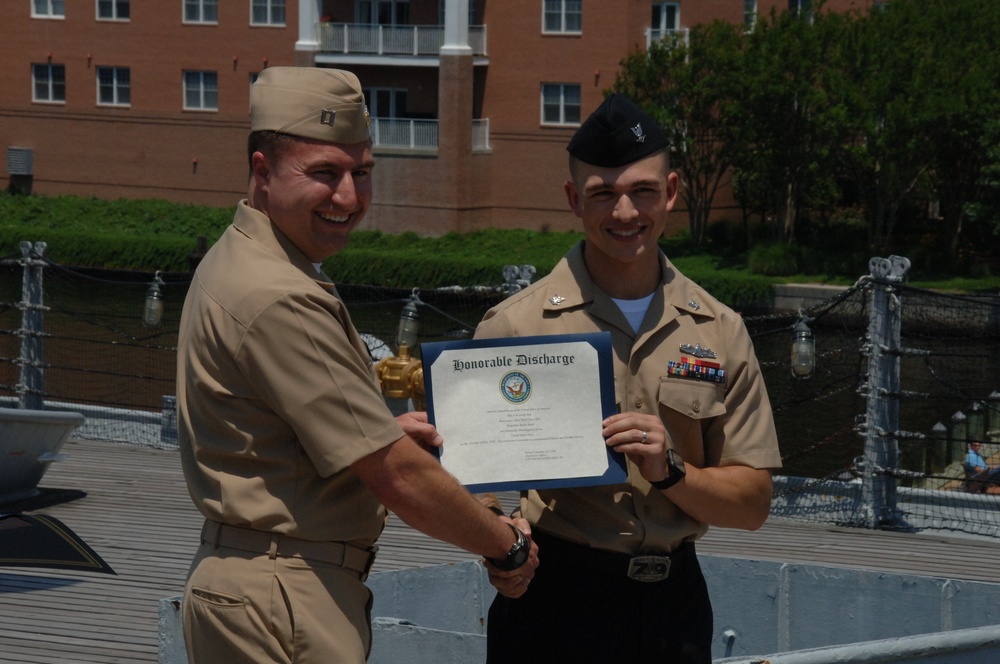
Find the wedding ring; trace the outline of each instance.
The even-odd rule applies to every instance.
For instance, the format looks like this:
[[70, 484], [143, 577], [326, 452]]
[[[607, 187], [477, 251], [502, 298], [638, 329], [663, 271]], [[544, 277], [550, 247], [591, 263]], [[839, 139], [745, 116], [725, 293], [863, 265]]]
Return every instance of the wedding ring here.
[[642, 437], [641, 441], [642, 443], [646, 443], [647, 441], [647, 433], [644, 429], [642, 432]]

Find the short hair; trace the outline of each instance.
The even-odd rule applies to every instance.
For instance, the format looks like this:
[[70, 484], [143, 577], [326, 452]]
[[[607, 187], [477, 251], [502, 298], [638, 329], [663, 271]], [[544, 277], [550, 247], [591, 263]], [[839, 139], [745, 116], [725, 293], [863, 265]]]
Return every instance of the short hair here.
[[252, 131], [248, 137], [247, 145], [248, 155], [248, 162], [251, 173], [253, 168], [253, 153], [260, 151], [271, 164], [278, 163], [290, 147], [300, 140], [294, 136], [270, 130]]

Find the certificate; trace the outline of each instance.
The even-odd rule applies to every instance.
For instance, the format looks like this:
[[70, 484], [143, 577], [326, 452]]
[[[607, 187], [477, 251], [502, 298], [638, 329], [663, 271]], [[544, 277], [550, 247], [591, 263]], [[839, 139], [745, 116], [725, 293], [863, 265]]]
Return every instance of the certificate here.
[[421, 345], [428, 416], [446, 441], [437, 451], [443, 467], [474, 492], [585, 486], [626, 482], [627, 473], [623, 455], [608, 448], [602, 435], [602, 420], [616, 412], [611, 341], [609, 332], [427, 343]]

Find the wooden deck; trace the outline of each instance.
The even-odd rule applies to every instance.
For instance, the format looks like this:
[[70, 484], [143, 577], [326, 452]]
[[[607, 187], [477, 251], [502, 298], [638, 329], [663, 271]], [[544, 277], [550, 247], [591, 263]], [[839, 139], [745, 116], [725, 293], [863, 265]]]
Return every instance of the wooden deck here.
[[[85, 490], [87, 497], [37, 511], [57, 517], [78, 534], [114, 568], [118, 576], [23, 568], [0, 568], [0, 662], [21, 664], [114, 663], [157, 662], [159, 600], [180, 594], [202, 521], [189, 500], [180, 469], [178, 452], [75, 440], [63, 447], [70, 459], [52, 466], [39, 484], [43, 487]], [[994, 582], [1000, 580], [995, 561], [1000, 560], [1000, 542], [807, 525], [772, 520], [754, 533], [714, 528], [699, 544], [699, 553], [744, 558], [853, 567]], [[470, 553], [429, 539], [393, 518], [380, 541], [380, 552], [374, 572], [474, 559]]]

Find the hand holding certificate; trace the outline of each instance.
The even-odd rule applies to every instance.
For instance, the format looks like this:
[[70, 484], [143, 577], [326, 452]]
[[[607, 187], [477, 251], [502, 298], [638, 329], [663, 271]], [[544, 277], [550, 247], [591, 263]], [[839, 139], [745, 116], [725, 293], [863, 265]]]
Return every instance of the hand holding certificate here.
[[602, 437], [602, 420], [615, 412], [614, 384], [609, 333], [582, 334], [431, 343], [422, 345], [428, 415], [446, 441], [439, 452], [442, 465], [472, 491], [517, 490], [531, 488], [582, 486], [623, 482], [627, 479], [623, 457], [607, 448]]

